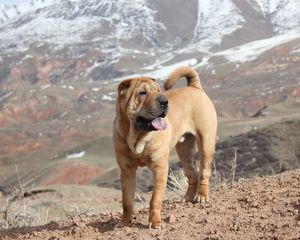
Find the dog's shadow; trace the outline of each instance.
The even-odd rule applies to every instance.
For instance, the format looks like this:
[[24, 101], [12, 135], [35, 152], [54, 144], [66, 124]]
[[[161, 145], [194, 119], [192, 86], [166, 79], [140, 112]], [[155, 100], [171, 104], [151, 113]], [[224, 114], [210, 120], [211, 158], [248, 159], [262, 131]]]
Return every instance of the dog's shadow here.
[[[121, 229], [124, 227], [119, 227], [118, 225], [120, 221], [119, 219], [110, 219], [112, 220], [104, 221], [97, 221], [89, 224], [86, 226], [90, 226], [97, 229], [101, 232], [103, 233], [105, 232], [112, 231], [117, 229]], [[128, 227], [141, 229], [145, 229], [148, 228], [148, 225], [143, 224], [139, 222], [132, 222], [132, 223], [126, 227]]]

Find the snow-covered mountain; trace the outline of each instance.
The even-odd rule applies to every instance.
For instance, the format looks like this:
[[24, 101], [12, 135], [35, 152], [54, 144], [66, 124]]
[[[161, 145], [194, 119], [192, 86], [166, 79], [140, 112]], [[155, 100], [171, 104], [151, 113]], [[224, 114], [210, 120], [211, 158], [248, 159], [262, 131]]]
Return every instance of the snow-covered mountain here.
[[[255, 33], [253, 29], [253, 35], [258, 35], [256, 40], [260, 39], [260, 34], [265, 34], [270, 36], [284, 34], [290, 31], [300, 31], [300, 2], [296, 0], [247, 0], [243, 1], [233, 0], [211, 0], [207, 1], [193, 0], [186, 3], [179, 1], [159, 1], [137, 0], [130, 1], [122, 0], [113, 1], [105, 0], [32, 0], [18, 5], [0, 5], [1, 37], [1, 46], [14, 43], [21, 47], [20, 38], [25, 42], [40, 41], [46, 41], [59, 44], [71, 44], [88, 41], [115, 42], [137, 38], [143, 38], [138, 40], [139, 44], [143, 43], [148, 47], [176, 47], [189, 44], [196, 44], [200, 47], [208, 49], [221, 44], [224, 37], [244, 28], [249, 24], [264, 25], [264, 29], [256, 29], [265, 33]], [[176, 27], [179, 20], [183, 26]], [[165, 38], [169, 42], [164, 42]]]
[[[148, 0], [115, 0], [32, 0], [18, 5], [0, 5], [0, 49], [1, 55], [0, 62], [8, 62], [5, 73], [10, 71], [11, 66], [35, 59], [37, 55], [43, 55], [44, 61], [56, 58], [67, 58], [69, 62], [86, 61], [85, 69], [80, 71], [81, 76], [72, 77], [92, 80], [114, 78], [119, 76], [148, 71], [152, 74], [162, 74], [159, 68], [179, 62], [188, 63], [192, 61], [194, 66], [199, 68], [208, 65], [214, 57], [223, 57], [232, 62], [242, 62], [255, 60], [262, 53], [278, 45], [293, 41], [300, 38], [300, 2], [296, 0], [196, 0], [185, 1], [175, 0], [170, 1]], [[8, 74], [2, 74], [2, 78], [7, 78]], [[297, 51], [296, 45], [292, 51]], [[57, 78], [60, 73], [55, 72]]]

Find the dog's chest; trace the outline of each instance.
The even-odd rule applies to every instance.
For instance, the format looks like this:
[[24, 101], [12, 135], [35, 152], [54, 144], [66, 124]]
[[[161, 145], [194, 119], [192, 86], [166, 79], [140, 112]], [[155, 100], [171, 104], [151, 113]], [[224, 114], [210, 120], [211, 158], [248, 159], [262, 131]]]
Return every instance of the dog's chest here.
[[142, 167], [149, 165], [147, 164], [150, 160], [149, 157], [140, 157], [135, 159], [136, 163], [137, 166]]
[[149, 133], [139, 138], [133, 133], [131, 134], [129, 134], [127, 138], [127, 143], [130, 149], [134, 154], [139, 155], [143, 153], [148, 142], [152, 139], [153, 135], [153, 133]]
[[142, 154], [132, 154], [132, 158], [131, 156], [132, 161], [134, 161], [136, 166], [142, 167], [151, 165], [152, 162], [155, 161], [156, 157], [156, 152], [150, 151], [149, 152], [146, 146], [146, 148]]

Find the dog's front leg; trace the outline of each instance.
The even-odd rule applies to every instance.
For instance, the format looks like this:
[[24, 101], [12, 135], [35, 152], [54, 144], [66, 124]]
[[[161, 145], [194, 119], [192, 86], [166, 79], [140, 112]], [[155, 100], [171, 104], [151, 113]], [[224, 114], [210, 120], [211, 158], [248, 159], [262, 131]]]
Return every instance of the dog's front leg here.
[[164, 195], [166, 188], [168, 172], [168, 161], [165, 160], [168, 158], [161, 160], [160, 163], [165, 162], [164, 165], [156, 165], [150, 166], [150, 170], [151, 169], [153, 173], [154, 183], [154, 191], [151, 200], [150, 204], [149, 223], [149, 227], [156, 228], [160, 228], [161, 226], [161, 211]]
[[136, 184], [136, 167], [132, 167], [134, 168], [122, 168], [121, 171], [121, 179], [122, 197], [123, 215], [121, 223], [123, 225], [127, 225], [131, 222], [133, 210], [135, 192]]

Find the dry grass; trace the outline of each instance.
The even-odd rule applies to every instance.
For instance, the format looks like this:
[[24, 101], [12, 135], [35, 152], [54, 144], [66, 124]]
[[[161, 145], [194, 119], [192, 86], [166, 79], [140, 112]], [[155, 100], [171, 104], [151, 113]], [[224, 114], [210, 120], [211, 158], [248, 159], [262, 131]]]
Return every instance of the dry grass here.
[[16, 172], [18, 180], [19, 185], [19, 189], [15, 188], [13, 192], [1, 203], [0, 214], [0, 229], [7, 229], [25, 227], [43, 225], [48, 222], [48, 218], [49, 208], [46, 206], [40, 206], [30, 205], [24, 196], [24, 191], [20, 177], [17, 165], [15, 165]]
[[167, 190], [171, 192], [173, 192], [180, 196], [181, 198], [185, 196], [186, 190], [188, 186], [188, 180], [185, 174], [183, 169], [180, 169], [176, 171], [173, 171], [170, 167], [167, 186]]
[[10, 205], [5, 211], [4, 217], [0, 223], [0, 229], [7, 229], [25, 227], [44, 225], [48, 222], [48, 218], [49, 208], [40, 206], [39, 207], [31, 206], [20, 207], [12, 205]]
[[[234, 149], [234, 155], [232, 159], [224, 166], [227, 170], [225, 174], [221, 175], [219, 171], [217, 169], [215, 160], [213, 160], [212, 165], [212, 175], [210, 181], [211, 181], [211, 185], [213, 189], [220, 186], [225, 186], [229, 184], [234, 184], [236, 180], [236, 171], [238, 166], [237, 161], [237, 149]], [[188, 180], [183, 169], [181, 167], [179, 170], [173, 171], [171, 168], [169, 171], [168, 181], [167, 186], [167, 190], [173, 192], [181, 197], [181, 198], [184, 197], [188, 186]], [[199, 164], [199, 160], [197, 163]], [[199, 165], [198, 168], [199, 170]]]

